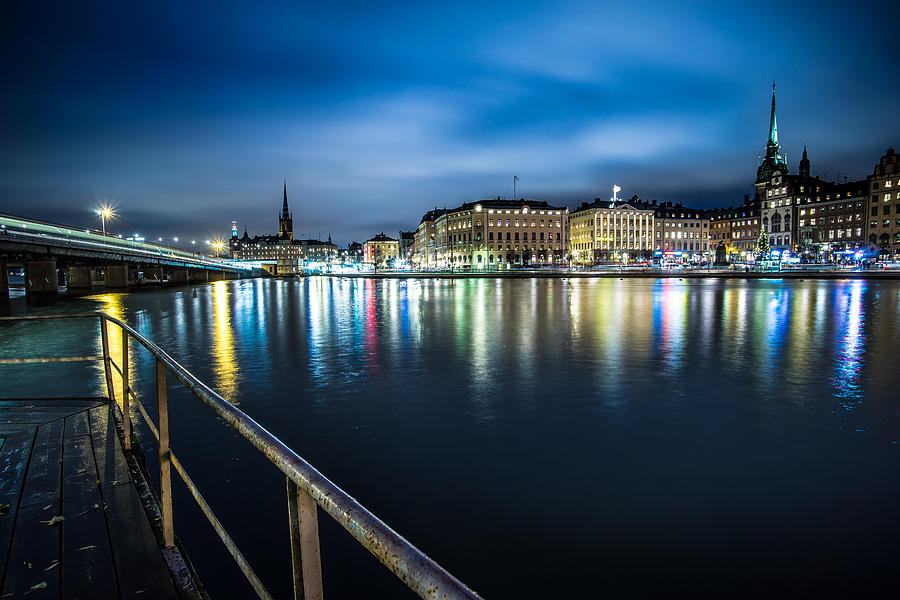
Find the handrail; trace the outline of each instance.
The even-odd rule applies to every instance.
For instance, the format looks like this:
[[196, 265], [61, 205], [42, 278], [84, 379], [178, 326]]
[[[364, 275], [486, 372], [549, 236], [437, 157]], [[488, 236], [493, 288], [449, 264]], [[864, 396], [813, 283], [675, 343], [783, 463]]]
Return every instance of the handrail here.
[[[104, 359], [107, 382], [111, 386], [111, 365], [122, 374], [126, 400], [132, 397], [160, 443], [161, 475], [164, 539], [171, 539], [171, 496], [168, 469], [172, 463], [195, 497], [202, 499], [180, 462], [175, 459], [168, 447], [168, 412], [166, 408], [165, 373], [170, 372], [220, 417], [240, 433], [288, 478], [288, 497], [294, 572], [294, 598], [321, 597], [321, 577], [318, 553], [318, 528], [314, 506], [319, 507], [341, 525], [413, 591], [423, 598], [444, 599], [478, 599], [478, 595], [392, 529], [253, 419], [206, 385], [154, 343], [121, 320], [101, 312], [87, 314], [14, 317], [0, 317], [0, 321], [85, 317], [99, 318], [104, 345]], [[132, 337], [156, 358], [160, 417], [159, 428], [154, 427], [142, 405], [127, 384], [127, 368], [120, 369], [110, 357], [106, 332], [106, 322], [116, 324], [128, 336]], [[247, 564], [205, 502], [197, 501], [261, 598], [269, 597]], [[130, 411], [123, 410], [126, 432], [130, 432]]]

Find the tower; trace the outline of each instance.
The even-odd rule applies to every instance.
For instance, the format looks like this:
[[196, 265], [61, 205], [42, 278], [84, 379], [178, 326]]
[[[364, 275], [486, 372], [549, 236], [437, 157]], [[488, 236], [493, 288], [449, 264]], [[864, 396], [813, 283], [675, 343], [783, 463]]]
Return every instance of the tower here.
[[798, 169], [799, 175], [806, 177], [809, 177], [810, 173], [810, 162], [807, 155], [807, 149], [805, 145], [804, 147], [802, 157]]
[[787, 173], [787, 165], [778, 140], [777, 124], [776, 117], [775, 84], [773, 81], [772, 88], [772, 98], [770, 118], [769, 137], [766, 146], [766, 153], [758, 167], [756, 185], [764, 184], [770, 180], [772, 173], [777, 170], [785, 174]]
[[285, 179], [284, 184], [283, 206], [279, 222], [279, 236], [288, 238], [289, 240], [293, 240], [292, 214], [289, 212], [286, 185], [286, 181]]

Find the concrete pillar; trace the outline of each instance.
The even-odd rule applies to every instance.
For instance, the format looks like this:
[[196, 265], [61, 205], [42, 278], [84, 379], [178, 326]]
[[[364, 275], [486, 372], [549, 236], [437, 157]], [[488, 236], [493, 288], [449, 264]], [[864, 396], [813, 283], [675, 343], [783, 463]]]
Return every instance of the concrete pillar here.
[[84, 266], [72, 266], [67, 269], [66, 277], [68, 290], [83, 290], [91, 288], [91, 268]]
[[54, 294], [58, 293], [56, 261], [52, 260], [30, 261], [25, 264], [25, 282], [26, 294]]
[[105, 287], [110, 288], [128, 288], [128, 267], [124, 265], [112, 265], [105, 268]]
[[221, 281], [226, 279], [225, 273], [222, 271], [208, 271], [208, 280], [212, 282], [217, 281]]
[[144, 270], [144, 280], [146, 283], [157, 284], [161, 284], [163, 280], [163, 268], [148, 268]]
[[189, 284], [191, 280], [190, 271], [186, 269], [182, 269], [180, 270], [174, 270], [169, 276], [169, 283], [176, 284]]
[[6, 258], [0, 258], [0, 300], [8, 299], [9, 295], [8, 274], [8, 264]]
[[191, 281], [198, 283], [209, 282], [209, 274], [208, 270], [204, 269], [191, 270]]

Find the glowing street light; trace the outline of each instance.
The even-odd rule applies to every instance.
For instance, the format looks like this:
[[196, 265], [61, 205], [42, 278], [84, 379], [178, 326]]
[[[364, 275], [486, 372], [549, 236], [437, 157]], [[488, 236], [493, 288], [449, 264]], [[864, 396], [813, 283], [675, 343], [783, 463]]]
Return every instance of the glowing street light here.
[[101, 218], [102, 232], [104, 236], [106, 235], [105, 228], [105, 223], [106, 219], [110, 219], [115, 217], [115, 213], [111, 207], [107, 205], [102, 205], [95, 211]]
[[218, 238], [212, 241], [206, 241], [214, 250], [216, 254], [214, 255], [218, 258], [222, 249], [223, 249], [225, 245], [224, 240]]

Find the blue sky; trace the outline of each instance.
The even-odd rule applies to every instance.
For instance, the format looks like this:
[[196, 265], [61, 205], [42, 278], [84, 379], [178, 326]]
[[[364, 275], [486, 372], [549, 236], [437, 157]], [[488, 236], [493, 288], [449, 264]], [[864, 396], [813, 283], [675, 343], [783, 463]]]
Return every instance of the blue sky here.
[[864, 178], [888, 146], [900, 143], [896, 57], [898, 9], [894, 3], [679, 3], [475, 2], [291, 3], [210, 3], [16, 3], [0, 26], [4, 85], [0, 91], [0, 212], [87, 226], [96, 223], [90, 209], [105, 200], [117, 206], [116, 231], [199, 239], [226, 234], [233, 218], [254, 233], [274, 233], [283, 177], [287, 179], [296, 235], [332, 235], [339, 243], [415, 227], [424, 211], [487, 197], [512, 196], [512, 174], [519, 175], [519, 195], [571, 206], [609, 193], [615, 182], [629, 195], [710, 207], [739, 203], [751, 189], [757, 158], [766, 142], [771, 80], [777, 80], [779, 132], [793, 170], [806, 143], [815, 175]]

